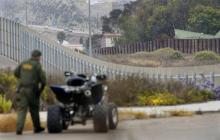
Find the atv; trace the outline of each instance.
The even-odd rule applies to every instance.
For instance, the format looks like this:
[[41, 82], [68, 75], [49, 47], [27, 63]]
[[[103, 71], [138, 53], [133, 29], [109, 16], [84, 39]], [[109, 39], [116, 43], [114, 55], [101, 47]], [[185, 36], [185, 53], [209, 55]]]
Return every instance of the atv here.
[[102, 133], [108, 132], [109, 129], [116, 129], [118, 124], [118, 113], [117, 106], [113, 103], [108, 103], [108, 97], [107, 93], [108, 87], [104, 84], [108, 77], [104, 75], [96, 75], [88, 76], [81, 74], [77, 75], [71, 72], [65, 72], [64, 74], [66, 78], [66, 85], [55, 85], [51, 86], [52, 91], [54, 92], [59, 104], [48, 107], [47, 123], [48, 133], [60, 133], [64, 130], [67, 130], [70, 125], [79, 124], [86, 125], [87, 120], [93, 120], [94, 131], [97, 132], [104, 132]]

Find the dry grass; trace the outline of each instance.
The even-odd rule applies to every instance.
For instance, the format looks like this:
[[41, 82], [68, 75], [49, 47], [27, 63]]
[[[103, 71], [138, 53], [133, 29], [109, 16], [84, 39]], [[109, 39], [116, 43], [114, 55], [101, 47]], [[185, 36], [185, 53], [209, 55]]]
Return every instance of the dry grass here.
[[196, 114], [193, 112], [186, 111], [182, 110], [174, 110], [172, 111], [166, 111], [165, 113], [161, 114], [151, 114], [149, 115], [143, 112], [126, 111], [123, 111], [119, 112], [119, 119], [122, 120], [136, 120], [153, 119], [159, 118], [176, 117], [190, 117]]
[[170, 116], [179, 117], [192, 116], [196, 113], [193, 112], [181, 110], [175, 110], [171, 111], [166, 111], [166, 114], [167, 112]]
[[137, 112], [135, 115], [135, 119], [149, 119], [151, 117], [145, 113], [141, 112]]
[[[0, 114], [0, 132], [15, 132], [16, 130], [16, 125], [17, 115], [15, 114]], [[24, 131], [28, 131], [33, 130], [33, 127], [30, 115], [27, 115], [25, 126]]]
[[126, 111], [121, 111], [123, 112], [119, 112], [119, 119], [122, 120], [127, 120], [142, 119], [148, 119], [151, 117], [145, 113], [141, 112]]

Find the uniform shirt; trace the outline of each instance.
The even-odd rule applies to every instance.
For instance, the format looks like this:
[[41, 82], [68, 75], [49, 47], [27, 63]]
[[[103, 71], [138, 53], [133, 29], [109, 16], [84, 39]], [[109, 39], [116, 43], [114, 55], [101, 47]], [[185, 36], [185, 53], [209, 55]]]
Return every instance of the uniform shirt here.
[[23, 62], [15, 69], [14, 74], [19, 80], [20, 87], [21, 86], [27, 86], [25, 87], [31, 86], [35, 86], [39, 87], [39, 83], [40, 84], [42, 89], [46, 84], [46, 78], [45, 73], [42, 69], [40, 62], [37, 61], [32, 59], [30, 59], [28, 60]]

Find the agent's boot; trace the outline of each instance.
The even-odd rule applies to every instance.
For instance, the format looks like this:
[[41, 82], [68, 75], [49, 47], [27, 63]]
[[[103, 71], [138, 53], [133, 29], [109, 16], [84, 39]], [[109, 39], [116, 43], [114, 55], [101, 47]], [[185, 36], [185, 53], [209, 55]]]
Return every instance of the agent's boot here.
[[38, 127], [40, 128], [36, 128], [34, 131], [34, 133], [40, 133], [46, 130], [44, 129], [46, 128]]
[[18, 130], [16, 131], [16, 135], [22, 135], [22, 131]]

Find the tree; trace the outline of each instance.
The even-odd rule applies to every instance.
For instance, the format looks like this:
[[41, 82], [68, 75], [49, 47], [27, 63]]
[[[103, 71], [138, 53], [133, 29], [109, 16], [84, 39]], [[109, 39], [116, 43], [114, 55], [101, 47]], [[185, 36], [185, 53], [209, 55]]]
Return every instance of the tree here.
[[113, 24], [117, 24], [120, 16], [122, 14], [122, 10], [118, 9], [116, 9], [110, 12], [110, 19]]
[[105, 16], [106, 17], [102, 17], [102, 32], [105, 33], [109, 33], [113, 32], [112, 28], [110, 26], [110, 19], [109, 18]]
[[82, 37], [80, 37], [80, 44], [84, 44], [82, 43], [84, 42]]
[[190, 16], [188, 20], [189, 24], [189, 29], [196, 32], [200, 32], [208, 34], [213, 34], [213, 35], [217, 33], [220, 29], [220, 11], [219, 9], [211, 8], [213, 7], [198, 5], [200, 6], [196, 6], [191, 12], [193, 13]]
[[140, 36], [139, 33], [141, 32], [139, 32], [141, 28], [138, 28], [141, 26], [138, 26], [138, 21], [137, 17], [133, 17], [125, 16], [124, 17], [120, 19], [120, 28], [124, 31], [123, 33], [123, 37], [119, 39], [117, 43], [129, 43], [138, 42], [140, 40]]
[[[93, 34], [95, 35], [91, 35], [93, 36], [91, 37], [93, 49], [100, 48], [101, 48], [101, 43], [102, 35], [98, 34]], [[86, 47], [88, 51], [89, 48], [89, 39], [87, 39], [86, 42]]]
[[60, 43], [61, 44], [62, 44], [66, 37], [65, 33], [61, 31], [62, 32], [58, 32], [57, 34], [57, 38]]
[[109, 31], [115, 31], [115, 27], [119, 27], [122, 36], [117, 43], [128, 43], [143, 42], [149, 40], [156, 39], [173, 38], [175, 35], [175, 29], [192, 30], [192, 31], [208, 33], [214, 34], [220, 30], [219, 24], [220, 24], [219, 12], [220, 6], [220, 0], [138, 0], [124, 5], [124, 9], [122, 12], [115, 10], [111, 12], [109, 18], [106, 18], [106, 23], [105, 29]]

